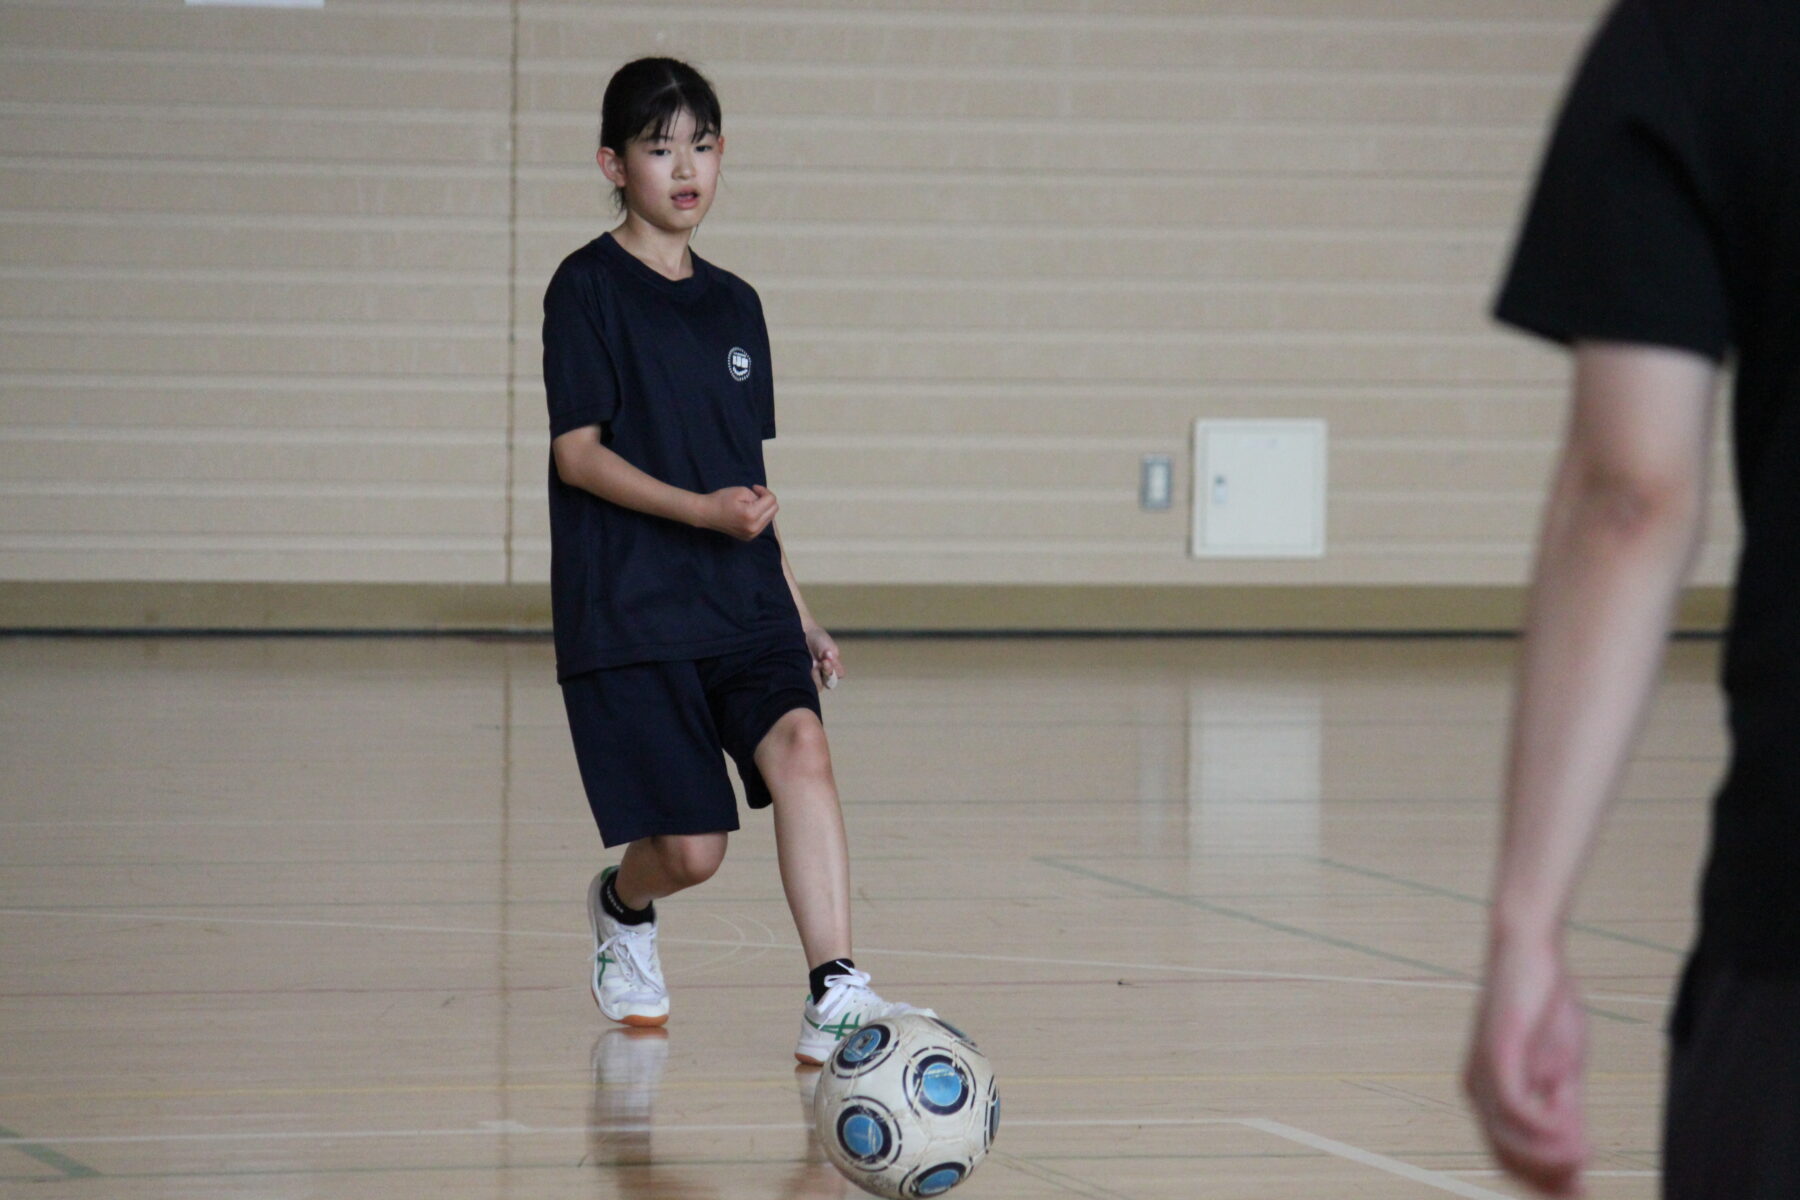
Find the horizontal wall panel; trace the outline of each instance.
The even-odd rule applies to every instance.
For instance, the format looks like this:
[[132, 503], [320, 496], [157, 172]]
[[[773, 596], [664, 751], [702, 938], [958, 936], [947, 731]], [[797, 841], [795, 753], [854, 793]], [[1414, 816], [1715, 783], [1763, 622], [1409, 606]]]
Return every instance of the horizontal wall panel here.
[[[1499, 234], [1426, 237], [1281, 230], [1251, 234], [1229, 230], [1120, 231], [1105, 239], [1083, 237], [1078, 227], [1053, 232], [1032, 229], [874, 226], [854, 231], [797, 223], [788, 228], [753, 229], [719, 222], [695, 246], [702, 256], [753, 283], [778, 275], [934, 276], [1014, 279], [1020, 287], [1051, 286], [1059, 279], [1444, 282], [1473, 285], [1491, 281], [1510, 239]], [[554, 230], [522, 226], [519, 247], [521, 312], [541, 319], [541, 296], [557, 262], [604, 231], [607, 223], [591, 220]]]
[[1097, 67], [1126, 76], [1139, 69], [1348, 69], [1401, 72], [1459, 65], [1466, 76], [1553, 72], [1565, 70], [1582, 27], [1574, 22], [1489, 24], [1478, 19], [1427, 21], [1332, 20], [1328, 14], [1296, 19], [1216, 18], [1202, 12], [1184, 16], [1097, 14], [1065, 17], [903, 12], [854, 13], [769, 7], [726, 15], [698, 5], [582, 8], [529, 7], [520, 30], [520, 54], [525, 60], [583, 60], [610, 63], [675, 47], [692, 61], [903, 66], [985, 72], [1020, 66]]
[[[1137, 445], [1090, 445], [1079, 439], [1031, 439], [1019, 436], [982, 439], [968, 437], [869, 439], [785, 436], [765, 445], [770, 484], [779, 495], [785, 487], [957, 489], [972, 494], [994, 494], [1009, 488], [1037, 490], [1115, 488], [1135, 500], [1141, 454]], [[1392, 461], [1403, 455], [1410, 465], [1407, 482], [1427, 504], [1446, 495], [1542, 495], [1555, 449], [1551, 442], [1493, 440], [1479, 445], [1420, 439], [1336, 439], [1330, 448], [1329, 470], [1334, 496], [1363, 490], [1393, 491]], [[514, 476], [525, 480], [527, 469], [546, 470], [544, 453], [521, 446]]]
[[[1301, 417], [1328, 420], [1333, 436], [1440, 437], [1451, 443], [1479, 443], [1495, 438], [1548, 438], [1562, 423], [1566, 400], [1549, 390], [1523, 395], [1490, 388], [1373, 387], [1357, 388], [1204, 385], [1046, 384], [859, 384], [851, 388], [816, 382], [787, 385], [777, 382], [776, 412], [782, 441], [801, 435], [864, 437], [887, 434], [1020, 437], [1087, 435], [1101, 413], [1109, 415], [1108, 437], [1132, 437], [1143, 451], [1186, 455], [1194, 419]], [[547, 445], [547, 410], [542, 390], [520, 393], [515, 406], [515, 438], [528, 455], [540, 454]]]
[[[1077, 542], [1112, 539], [1164, 544], [1174, 552], [1184, 553], [1190, 528], [1183, 504], [1171, 512], [1144, 512], [1138, 508], [1134, 477], [1120, 476], [1109, 486], [946, 488], [940, 485], [873, 487], [804, 485], [776, 490], [783, 506], [778, 519], [783, 536], [799, 555], [824, 542], [886, 537], [900, 520], [923, 539], [986, 538]], [[1541, 490], [1523, 487], [1512, 494], [1472, 495], [1453, 491], [1370, 494], [1347, 490], [1333, 497], [1328, 517], [1333, 542], [1439, 543], [1463, 537], [1522, 542], [1536, 537]], [[518, 495], [519, 536], [548, 539], [548, 514], [541, 488]], [[1729, 499], [1721, 496], [1714, 521], [1729, 518]], [[1190, 480], [1176, 480], [1176, 496], [1190, 495]]]
[[[1566, 375], [1566, 365], [1517, 339], [1502, 339], [1483, 333], [1418, 333], [1405, 339], [1360, 331], [1335, 332], [1254, 330], [1204, 332], [1047, 329], [976, 331], [910, 328], [904, 332], [817, 327], [793, 328], [774, 347], [776, 377], [827, 378], [853, 376], [890, 380], [1010, 380], [1058, 382], [1073, 376], [1128, 383], [1241, 380], [1272, 383], [1508, 384], [1533, 379], [1552, 385]], [[515, 359], [521, 366], [540, 362], [541, 348], [522, 344]]]
[[243, 7], [188, 7], [123, 0], [101, 3], [63, 0], [11, 1], [0, 7], [0, 43], [14, 50], [155, 51], [208, 52], [216, 55], [305, 54], [359, 59], [400, 58], [415, 62], [468, 60], [469, 64], [504, 62], [510, 44], [509, 13], [506, 6], [489, 3], [359, 3], [334, 0], [321, 10], [286, 11]]
[[461, 489], [440, 489], [440, 494], [412, 495], [363, 486], [350, 495], [320, 496], [318, 485], [300, 485], [284, 490], [276, 487], [200, 489], [181, 482], [153, 492], [122, 485], [58, 495], [59, 485], [48, 485], [39, 493], [15, 485], [0, 485], [0, 536], [24, 534], [47, 528], [74, 535], [101, 534], [153, 537], [175, 528], [197, 535], [286, 535], [328, 537], [351, 529], [364, 536], [380, 535], [446, 537], [486, 536], [497, 544], [506, 531], [505, 506], [477, 483]]
[[492, 438], [466, 435], [454, 442], [442, 435], [433, 440], [392, 435], [380, 441], [353, 437], [277, 440], [277, 434], [153, 441], [124, 431], [103, 439], [42, 438], [22, 439], [15, 432], [0, 430], [0, 478], [12, 482], [48, 483], [67, 480], [227, 481], [299, 483], [326, 481], [373, 484], [408, 483], [501, 484], [504, 479], [505, 464], [492, 448]]
[[483, 325], [482, 337], [491, 336], [491, 323], [504, 320], [510, 292], [505, 281], [438, 281], [429, 276], [412, 279], [377, 276], [374, 280], [246, 279], [224, 270], [207, 276], [100, 274], [83, 277], [72, 272], [31, 274], [0, 269], [0, 318], [62, 318], [72, 321], [123, 321], [146, 312], [169, 311], [197, 323], [290, 321], [308, 326], [324, 322], [365, 322], [376, 325]]
[[0, 262], [29, 268], [117, 266], [122, 268], [366, 270], [385, 267], [408, 274], [423, 270], [494, 271], [503, 279], [509, 244], [504, 227], [496, 221], [491, 229], [373, 228], [346, 222], [335, 228], [311, 227], [295, 218], [196, 217], [177, 220], [152, 220], [138, 214], [87, 220], [52, 214], [0, 214]]
[[[703, 235], [710, 240], [717, 225], [757, 225], [794, 218], [794, 194], [805, 192], [811, 221], [876, 223], [939, 222], [973, 226], [991, 231], [1034, 225], [1166, 229], [1175, 221], [1249, 231], [1329, 229], [1341, 239], [1359, 230], [1464, 230], [1486, 238], [1513, 220], [1522, 200], [1512, 179], [1409, 178], [1322, 176], [1225, 176], [1197, 170], [1122, 171], [1038, 179], [1028, 176], [998, 182], [982, 169], [891, 171], [859, 168], [744, 166], [728, 151], [717, 221]], [[530, 185], [521, 192], [521, 219], [565, 226], [585, 219], [602, 228], [611, 223], [610, 192], [597, 166], [577, 161], [565, 167], [534, 167], [523, 173]]]
[[[1441, 336], [1401, 340], [1325, 334], [1168, 336], [1091, 334], [1079, 339], [1033, 334], [961, 334], [947, 331], [911, 332], [880, 337], [853, 331], [817, 331], [787, 336], [775, 349], [776, 378], [991, 381], [1058, 381], [1079, 377], [1139, 383], [1173, 381], [1225, 383], [1237, 380], [1299, 384], [1339, 381], [1352, 384], [1510, 383], [1537, 378], [1548, 385], [1560, 378], [1559, 364], [1499, 338]], [[523, 367], [541, 362], [537, 349], [521, 345], [517, 362]]]
[[[992, 173], [1066, 171], [1071, 163], [1091, 161], [1096, 144], [1107, 146], [1107, 166], [1126, 171], [1154, 169], [1166, 163], [1207, 164], [1209, 169], [1229, 174], [1253, 172], [1366, 175], [1423, 174], [1514, 177], [1538, 161], [1543, 128], [1539, 122], [1508, 129], [1469, 126], [1441, 127], [1275, 123], [1045, 120], [1036, 122], [864, 120], [820, 116], [807, 120], [745, 117], [731, 120], [729, 151], [734, 161], [764, 169], [780, 165], [891, 170], [899, 168], [983, 170]], [[593, 120], [584, 113], [520, 120], [519, 161], [534, 166], [588, 161], [594, 153]], [[44, 137], [45, 121], [0, 120], [0, 154], [19, 140]], [[419, 148], [407, 160], [430, 161], [425, 148]]]
[[[1110, 545], [1081, 544], [1053, 551], [1017, 546], [996, 554], [984, 540], [959, 544], [882, 542], [865, 543], [815, 543], [794, 550], [796, 571], [802, 583], [857, 577], [869, 585], [913, 586], [926, 577], [949, 585], [1030, 586], [1102, 585], [1126, 577], [1140, 585], [1313, 587], [1358, 586], [1371, 577], [1394, 580], [1386, 587], [1441, 586], [1442, 575], [1452, 572], [1468, 581], [1463, 586], [1516, 587], [1526, 583], [1531, 544], [1524, 541], [1494, 544], [1456, 542], [1422, 546], [1412, 553], [1367, 546], [1335, 546], [1327, 559], [1298, 561], [1194, 560], [1160, 546], [1140, 553]], [[514, 580], [541, 584], [549, 575], [547, 547], [522, 540], [515, 543]], [[1696, 585], [1718, 584], [1730, 578], [1733, 548], [1709, 545], [1692, 576]]]
[[1158, 286], [1078, 279], [1024, 292], [1016, 286], [983, 281], [899, 280], [889, 284], [861, 285], [788, 283], [762, 297], [769, 321], [780, 328], [888, 329], [938, 326], [969, 334], [1062, 333], [1074, 339], [1089, 331], [1169, 332], [1192, 336], [1195, 330], [1267, 333], [1280, 330], [1393, 334], [1488, 333], [1485, 287], [1213, 283], [1166, 282]]
[[[1190, 423], [1198, 418], [1324, 417], [1336, 435], [1434, 435], [1477, 441], [1493, 437], [1541, 436], [1559, 427], [1567, 401], [1549, 389], [1527, 391], [1484, 385], [1460, 388], [1439, 384], [1405, 386], [1354, 386], [1214, 385], [1204, 381], [1132, 386], [1114, 381], [1013, 384], [935, 384], [906, 387], [888, 382], [861, 382], [853, 387], [827, 382], [784, 383], [777, 379], [777, 417], [783, 436], [802, 433], [880, 434], [917, 432], [1052, 435], [1080, 434], [1092, 429], [1097, 414], [1106, 414], [1111, 433], [1172, 439], [1185, 455]], [[544, 417], [542, 392], [519, 398], [519, 426]]]
[[[962, 0], [955, 12], [967, 20], [1027, 19], [1079, 26], [1101, 19], [1125, 17], [1145, 19], [1176, 18], [1266, 26], [1300, 20], [1316, 26], [1370, 26], [1391, 21], [1430, 26], [1447, 20], [1441, 0], [1335, 0], [1323, 13], [1318, 0]], [[777, 6], [768, 0], [716, 0], [687, 4], [678, 10], [642, 1], [616, 10], [639, 15], [680, 10], [722, 21], [743, 14], [759, 16], [773, 10], [788, 20], [810, 15], [840, 19], [912, 20], [929, 22], [936, 13], [913, 15], [885, 0], [786, 0]], [[1565, 29], [1578, 35], [1599, 8], [1603, 0], [1482, 0], [1481, 4], [1449, 18], [1507, 33], [1520, 25]], [[592, 10], [589, 0], [527, 0], [522, 10], [531, 20], [562, 13], [579, 16]], [[74, 0], [78, 3], [104, 3], [108, 0]]]
[[296, 159], [374, 164], [480, 163], [505, 164], [508, 158], [507, 126], [495, 113], [477, 122], [464, 115], [425, 110], [362, 114], [314, 110], [275, 109], [253, 121], [231, 108], [177, 109], [149, 112], [132, 105], [34, 105], [0, 104], [0, 156], [39, 156], [50, 159], [102, 156], [151, 161], [170, 157], [292, 161]]
[[234, 54], [225, 62], [216, 53], [199, 50], [65, 48], [33, 54], [10, 43], [0, 48], [0, 103], [68, 104], [118, 103], [168, 105], [232, 105], [241, 108], [323, 107], [380, 110], [392, 107], [468, 112], [488, 119], [510, 105], [511, 75], [504, 60], [469, 61], [456, 65], [404, 60], [373, 63], [340, 56], [276, 52]]
[[195, 160], [174, 164], [113, 159], [45, 160], [26, 157], [0, 164], [0, 190], [13, 210], [46, 213], [71, 212], [217, 214], [230, 217], [253, 211], [266, 219], [281, 214], [336, 217], [371, 216], [483, 217], [504, 220], [508, 207], [509, 181], [493, 164], [428, 166], [402, 173], [391, 165], [346, 165], [331, 163], [224, 165]]
[[275, 373], [384, 375], [425, 374], [489, 374], [503, 391], [505, 347], [497, 344], [491, 334], [475, 333], [453, 338], [422, 329], [415, 332], [397, 331], [382, 339], [360, 334], [351, 322], [339, 330], [282, 330], [263, 326], [239, 333], [213, 332], [198, 324], [193, 331], [167, 330], [163, 335], [94, 329], [83, 332], [60, 332], [53, 328], [20, 328], [25, 322], [0, 322], [0, 360], [12, 371], [47, 371], [75, 361], [92, 370], [140, 369], [151, 372], [200, 372], [241, 373], [261, 370]]
[[403, 377], [378, 381], [345, 377], [303, 380], [290, 377], [162, 376], [135, 373], [107, 376], [69, 374], [29, 378], [0, 371], [6, 406], [0, 410], [0, 437], [9, 426], [63, 426], [72, 431], [145, 427], [165, 432], [214, 427], [333, 430], [350, 439], [360, 430], [482, 431], [490, 440], [504, 439], [508, 420], [493, 400], [494, 382], [481, 376], [459, 379]]
[[420, 583], [463, 583], [506, 582], [506, 556], [498, 547], [484, 548], [460, 539], [449, 547], [371, 540], [360, 546], [341, 532], [329, 538], [287, 539], [220, 538], [152, 539], [141, 537], [59, 537], [54, 547], [0, 535], [0, 580], [42, 580], [81, 581], [122, 580], [201, 582], [304, 582], [385, 583], [399, 579]]
[[[972, 72], [964, 68], [825, 65], [749, 65], [727, 59], [709, 74], [727, 97], [726, 134], [732, 134], [737, 110], [771, 116], [810, 116], [821, 112], [848, 119], [903, 117], [919, 120], [1016, 119], [1037, 123], [1050, 113], [1090, 120], [1196, 122], [1217, 121], [1520, 127], [1538, 124], [1563, 83], [1560, 71], [1488, 78], [1447, 75], [1400, 75], [1351, 70], [1172, 70], [1120, 73], [1110, 68], [1073, 68], [1063, 65]], [[530, 108], [579, 114], [597, 109], [595, 64], [573, 60], [529, 67], [520, 79], [521, 96]]]

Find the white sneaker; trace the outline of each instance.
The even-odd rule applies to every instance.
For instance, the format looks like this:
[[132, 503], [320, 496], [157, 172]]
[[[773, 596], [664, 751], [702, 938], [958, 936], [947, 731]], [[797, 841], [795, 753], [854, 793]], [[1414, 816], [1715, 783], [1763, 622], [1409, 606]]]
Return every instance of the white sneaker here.
[[623, 926], [604, 911], [599, 895], [606, 878], [616, 872], [616, 868], [607, 868], [593, 878], [588, 889], [588, 912], [594, 936], [591, 992], [601, 1012], [609, 1019], [633, 1026], [661, 1026], [668, 1020], [669, 1000], [656, 948], [656, 922]]
[[822, 1064], [842, 1038], [868, 1022], [885, 1017], [914, 1013], [935, 1017], [933, 1010], [917, 1008], [906, 1003], [885, 1001], [868, 986], [870, 975], [853, 968], [844, 973], [827, 976], [825, 996], [816, 1005], [809, 997], [803, 1010], [802, 1026], [794, 1057], [801, 1063]]

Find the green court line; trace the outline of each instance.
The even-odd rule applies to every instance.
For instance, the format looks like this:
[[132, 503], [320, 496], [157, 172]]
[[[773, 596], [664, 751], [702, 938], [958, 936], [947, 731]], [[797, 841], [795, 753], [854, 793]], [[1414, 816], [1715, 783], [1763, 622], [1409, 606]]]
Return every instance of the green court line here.
[[[1167, 891], [1130, 880], [1107, 875], [1048, 856], [1034, 856], [1033, 861], [1066, 872], [1127, 889], [1152, 898], [1166, 900], [1217, 915], [1247, 922], [1263, 928], [1428, 972], [1443, 978], [1473, 983], [1468, 975], [1440, 965], [1392, 953], [1345, 939], [1262, 917], [1255, 914], [1213, 903], [1191, 895]], [[1642, 1019], [1584, 1003], [1583, 1008], [1590, 1014], [1622, 1024], [1641, 1025], [1649, 1024]]]
[[1424, 971], [1445, 978], [1470, 981], [1467, 975], [1449, 968], [1259, 916], [1255, 914], [1217, 904], [1191, 895], [1167, 891], [1127, 879], [1111, 876], [1048, 856], [1035, 856], [1036, 862], [1097, 881], [1125, 888], [1153, 898], [1170, 901], [1213, 914], [1247, 922], [1267, 929]]
[[[47, 1146], [34, 1144], [28, 1141], [8, 1141], [9, 1146], [30, 1158], [56, 1171], [66, 1179], [84, 1179], [101, 1177], [102, 1173], [96, 1169], [79, 1162]], [[20, 1139], [26, 1136], [0, 1126], [0, 1138]]]
[[[1320, 857], [1313, 860], [1323, 866], [1400, 886], [1424, 894], [1434, 895], [1485, 908], [1490, 907], [1490, 902], [1485, 898], [1351, 864], [1328, 858]], [[1685, 956], [1685, 950], [1578, 921], [1568, 921], [1568, 928], [1597, 937], [1662, 952], [1679, 957]]]

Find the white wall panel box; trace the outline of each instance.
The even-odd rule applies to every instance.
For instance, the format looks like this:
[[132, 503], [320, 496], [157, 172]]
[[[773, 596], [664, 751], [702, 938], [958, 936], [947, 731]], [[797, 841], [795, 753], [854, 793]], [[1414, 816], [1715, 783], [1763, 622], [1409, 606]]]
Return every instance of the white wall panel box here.
[[1322, 558], [1326, 547], [1327, 422], [1314, 419], [1254, 420], [1199, 420], [1194, 423], [1194, 487], [1191, 553], [1198, 558]]

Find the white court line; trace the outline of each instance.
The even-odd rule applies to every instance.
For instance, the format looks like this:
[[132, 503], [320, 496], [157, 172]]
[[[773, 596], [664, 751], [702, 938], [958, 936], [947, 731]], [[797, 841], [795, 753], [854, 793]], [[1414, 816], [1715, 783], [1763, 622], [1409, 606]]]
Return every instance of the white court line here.
[[[862, 952], [871, 955], [1143, 971], [1156, 971], [1254, 980], [1331, 983], [1475, 993], [1479, 985], [1462, 980], [1417, 980], [1284, 971], [1264, 971], [1176, 964], [1012, 955], [940, 950], [917, 950], [865, 947]], [[29, 916], [83, 919], [348, 929], [370, 931], [591, 940], [591, 933], [476, 927], [438, 926], [328, 920], [181, 915], [162, 913], [104, 912], [71, 910], [0, 908], [0, 916]], [[664, 937], [663, 943], [762, 950], [798, 950], [797, 943], [675, 937]], [[1589, 992], [1587, 999], [1668, 1007], [1669, 997]]]
[[1318, 1135], [1281, 1122], [1259, 1118], [1244, 1118], [1240, 1123], [1244, 1125], [1302, 1145], [1452, 1194], [1477, 1200], [1511, 1200], [1509, 1196], [1451, 1177], [1444, 1173], [1414, 1166], [1397, 1159]]
[[[0, 1145], [64, 1145], [276, 1140], [281, 1141], [305, 1141], [339, 1139], [368, 1139], [571, 1135], [601, 1133], [695, 1133], [801, 1131], [808, 1127], [800, 1121], [760, 1123], [669, 1124], [649, 1122], [547, 1127], [510, 1123], [503, 1129], [490, 1124], [472, 1128], [389, 1130], [186, 1133], [126, 1135], [16, 1136], [0, 1138]], [[1225, 1124], [1246, 1124], [1245, 1119], [1224, 1117], [1195, 1118], [1033, 1119], [1008, 1119], [1003, 1123], [1007, 1127], [1184, 1127]]]
[[[589, 1135], [596, 1133], [709, 1133], [798, 1131], [807, 1128], [801, 1121], [765, 1123], [691, 1124], [628, 1123], [549, 1127], [536, 1127], [513, 1122], [491, 1123], [475, 1128], [424, 1130], [374, 1130], [298, 1132], [0, 1137], [0, 1145], [69, 1146], [77, 1145], [251, 1141], [297, 1141]], [[1505, 1195], [1452, 1177], [1452, 1173], [1429, 1170], [1280, 1122], [1262, 1118], [1196, 1117], [1192, 1118], [1038, 1119], [1014, 1119], [1003, 1122], [1005, 1128], [1191, 1127], [1234, 1124], [1471, 1200], [1511, 1200]]]
[[[1625, 1179], [1648, 1178], [1660, 1178], [1660, 1172], [1653, 1170], [1628, 1170], [1624, 1169], [1604, 1170], [1584, 1169], [1581, 1174], [1585, 1178], [1618, 1178]], [[1505, 1173], [1492, 1167], [1483, 1169], [1463, 1169], [1444, 1171], [1446, 1175], [1469, 1177], [1504, 1178]]]

